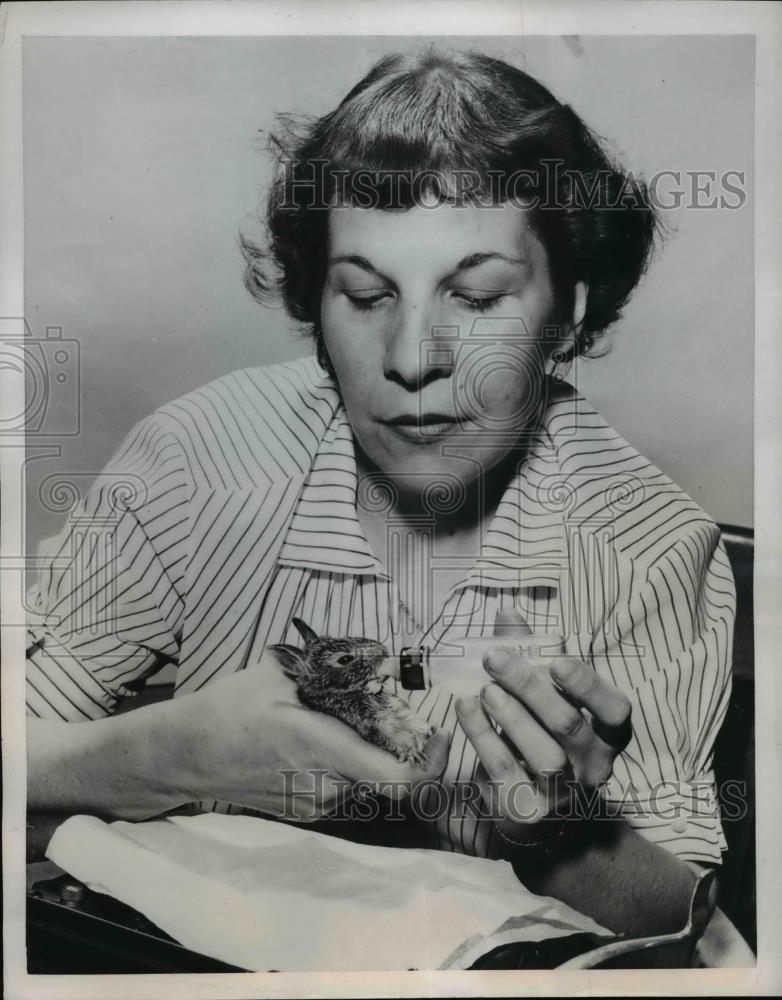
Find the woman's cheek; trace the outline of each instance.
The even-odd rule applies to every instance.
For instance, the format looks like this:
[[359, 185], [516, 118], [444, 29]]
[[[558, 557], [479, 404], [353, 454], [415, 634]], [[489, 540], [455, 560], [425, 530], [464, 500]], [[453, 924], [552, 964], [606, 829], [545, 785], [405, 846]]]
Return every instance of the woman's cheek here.
[[493, 371], [483, 366], [478, 379], [471, 379], [468, 372], [463, 379], [458, 379], [456, 392], [464, 410], [484, 415], [489, 421], [500, 419], [505, 420], [524, 413], [529, 409], [530, 397], [535, 393], [535, 380], [525, 369], [501, 367], [498, 365]]

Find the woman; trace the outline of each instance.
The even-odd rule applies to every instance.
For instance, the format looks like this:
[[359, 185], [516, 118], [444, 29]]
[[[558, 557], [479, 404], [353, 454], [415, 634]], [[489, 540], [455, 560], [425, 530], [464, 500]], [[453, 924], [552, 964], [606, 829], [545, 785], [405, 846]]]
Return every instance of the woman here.
[[[67, 530], [48, 547], [52, 566], [41, 575], [28, 672], [30, 806], [141, 819], [195, 801], [204, 809], [240, 809], [307, 821], [330, 814], [364, 780], [391, 799], [409, 794], [431, 844], [440, 848], [511, 859], [530, 888], [562, 899], [617, 931], [652, 933], [683, 927], [698, 864], [717, 864], [724, 843], [713, 798], [712, 745], [727, 705], [733, 604], [731, 573], [715, 526], [694, 502], [622, 440], [560, 376], [571, 360], [592, 350], [641, 277], [653, 240], [654, 217], [643, 187], [614, 167], [576, 114], [523, 72], [482, 55], [427, 53], [382, 59], [331, 114], [279, 140], [280, 172], [269, 199], [267, 248], [244, 241], [249, 289], [262, 300], [279, 291], [291, 315], [311, 327], [320, 364], [313, 359], [234, 373], [158, 410], [129, 435]], [[401, 763], [332, 717], [304, 709], [269, 646], [299, 642], [294, 615], [321, 634], [375, 638], [395, 650], [423, 641], [449, 649], [466, 636], [499, 636], [497, 645], [474, 670], [485, 681], [479, 697], [458, 699], [434, 689], [411, 696], [412, 703], [436, 728], [421, 767]], [[118, 701], [171, 659], [179, 665], [173, 701], [113, 717]], [[550, 681], [513, 641], [532, 632], [565, 635]]]

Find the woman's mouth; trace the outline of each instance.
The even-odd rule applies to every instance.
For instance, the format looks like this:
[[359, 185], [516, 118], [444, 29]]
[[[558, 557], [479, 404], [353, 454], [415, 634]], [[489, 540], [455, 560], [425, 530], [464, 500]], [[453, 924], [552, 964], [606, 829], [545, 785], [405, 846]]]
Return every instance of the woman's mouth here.
[[438, 441], [447, 436], [459, 428], [461, 423], [459, 418], [437, 413], [401, 415], [384, 422], [395, 434], [407, 442], [424, 445]]

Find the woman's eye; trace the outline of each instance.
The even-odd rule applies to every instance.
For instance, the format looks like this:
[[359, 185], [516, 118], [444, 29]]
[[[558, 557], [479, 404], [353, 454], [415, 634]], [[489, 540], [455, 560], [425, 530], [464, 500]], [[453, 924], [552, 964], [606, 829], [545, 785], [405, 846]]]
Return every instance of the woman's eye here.
[[456, 298], [470, 309], [481, 312], [487, 311], [498, 304], [505, 297], [504, 293], [494, 294], [486, 296], [479, 296], [471, 295], [465, 292], [454, 292]]
[[373, 309], [390, 294], [384, 291], [382, 292], [359, 295], [346, 292], [344, 293], [350, 302], [355, 308], [366, 311]]

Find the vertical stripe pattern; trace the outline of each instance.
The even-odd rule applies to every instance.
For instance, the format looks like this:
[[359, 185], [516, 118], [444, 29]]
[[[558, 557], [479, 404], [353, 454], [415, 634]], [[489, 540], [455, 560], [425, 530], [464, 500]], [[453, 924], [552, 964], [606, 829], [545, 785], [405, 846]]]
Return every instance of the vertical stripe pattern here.
[[[268, 368], [238, 371], [165, 406], [134, 428], [60, 533], [40, 548], [41, 576], [31, 598], [28, 710], [32, 715], [80, 721], [104, 716], [166, 662], [177, 662], [177, 694], [197, 690], [218, 677], [255, 664], [268, 643], [301, 643], [290, 619], [297, 614], [321, 634], [362, 635], [383, 642], [395, 653], [405, 644], [400, 606], [406, 582], [376, 560], [356, 515], [357, 476], [351, 429], [335, 388], [311, 358]], [[426, 641], [440, 649], [467, 636], [491, 635], [498, 610], [517, 606], [535, 632], [563, 631], [567, 649], [628, 694], [633, 708], [633, 739], [616, 762], [607, 797], [643, 835], [685, 858], [714, 863], [725, 846], [714, 793], [712, 746], [728, 704], [735, 595], [732, 574], [715, 525], [684, 492], [634, 450], [569, 385], [555, 389], [543, 419], [483, 538], [480, 553], [439, 607], [429, 609]], [[440, 849], [486, 855], [491, 828], [460, 800], [460, 787], [475, 776], [476, 758], [457, 723], [452, 696], [436, 688], [408, 696], [421, 715], [454, 734], [436, 818], [431, 823], [432, 844]], [[237, 811], [226, 802], [203, 807]]]

